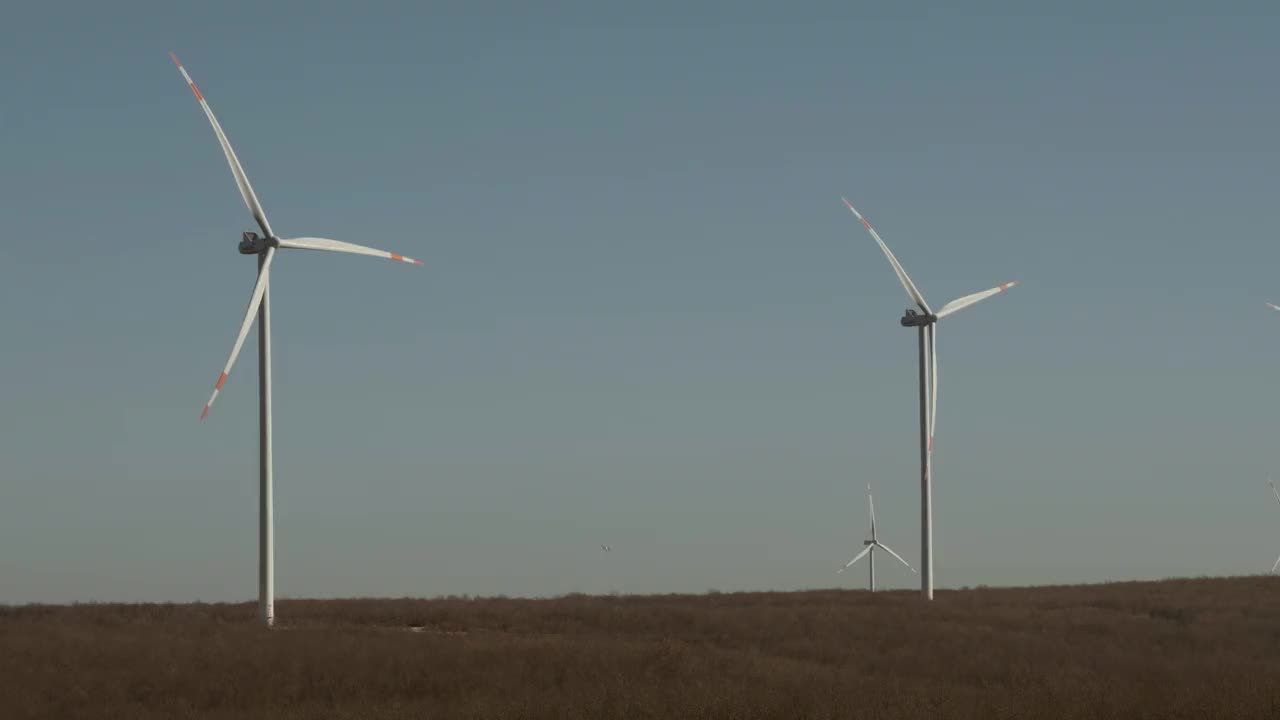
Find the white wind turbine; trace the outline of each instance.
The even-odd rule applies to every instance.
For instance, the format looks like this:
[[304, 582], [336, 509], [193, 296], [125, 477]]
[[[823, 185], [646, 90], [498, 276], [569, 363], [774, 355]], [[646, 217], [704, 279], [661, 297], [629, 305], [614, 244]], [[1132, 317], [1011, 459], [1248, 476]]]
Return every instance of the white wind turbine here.
[[275, 235], [238, 159], [207, 102], [175, 55], [169, 54], [194, 94], [215, 132], [244, 202], [264, 234], [261, 238], [254, 232], [244, 232], [239, 247], [240, 253], [258, 256], [257, 280], [230, 355], [201, 414], [201, 421], [206, 417], [229, 375], [256, 316], [258, 321], [260, 458], [259, 574], [259, 607], [261, 620], [270, 627], [274, 620], [272, 442], [269, 299], [269, 272], [277, 248], [333, 251], [365, 255], [418, 265], [423, 263], [397, 254], [336, 240], [309, 237], [282, 239]]
[[931, 310], [924, 298], [891, 251], [868, 222], [847, 199], [843, 198], [844, 203], [861, 222], [877, 243], [889, 261], [912, 302], [916, 304], [921, 313], [909, 308], [900, 320], [901, 326], [918, 328], [919, 354], [920, 436], [921, 481], [921, 567], [922, 593], [925, 599], [933, 600], [933, 566], [931, 484], [931, 459], [934, 443], [935, 414], [937, 402], [937, 382], [936, 323], [946, 316], [1017, 285], [1017, 280], [991, 289], [965, 296], [944, 304], [936, 313]]
[[918, 572], [910, 564], [885, 544], [879, 541], [878, 537], [874, 511], [874, 504], [871, 492], [871, 485], [867, 485], [870, 521], [870, 539], [863, 542], [866, 548], [845, 564], [837, 573], [842, 573], [863, 557], [868, 555], [869, 561], [869, 590], [873, 593], [876, 589], [875, 564], [874, 553], [877, 548], [884, 550], [903, 564], [914, 573]]
[[[1269, 479], [1269, 482], [1278, 502], [1280, 504], [1280, 490], [1278, 490], [1274, 482]], [[1271, 573], [1275, 573], [1278, 567], [1280, 569], [1280, 557], [1278, 557], [1271, 570]], [[1280, 310], [1280, 308], [1276, 309]]]
[[[1276, 486], [1269, 476], [1269, 483], [1276, 497], [1278, 502], [1280, 502], [1280, 490], [1277, 490]], [[1280, 569], [1280, 557], [1278, 557], [1271, 571], [1274, 574], [1279, 567]], [[1280, 311], [1280, 307], [1269, 302], [1265, 304], [1273, 310]]]

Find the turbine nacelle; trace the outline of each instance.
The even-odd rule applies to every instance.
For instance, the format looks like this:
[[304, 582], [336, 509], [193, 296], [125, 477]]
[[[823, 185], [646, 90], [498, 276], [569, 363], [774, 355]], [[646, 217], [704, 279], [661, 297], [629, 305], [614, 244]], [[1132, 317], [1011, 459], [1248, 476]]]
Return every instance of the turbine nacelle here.
[[911, 309], [907, 309], [904, 315], [900, 320], [900, 324], [905, 327], [926, 327], [938, 321], [938, 318], [935, 314], [922, 314]]
[[265, 253], [268, 248], [274, 247], [279, 248], [279, 239], [272, 237], [261, 237], [253, 232], [246, 231], [242, 233], [242, 239], [239, 244], [238, 249], [241, 254], [250, 255], [259, 255]]

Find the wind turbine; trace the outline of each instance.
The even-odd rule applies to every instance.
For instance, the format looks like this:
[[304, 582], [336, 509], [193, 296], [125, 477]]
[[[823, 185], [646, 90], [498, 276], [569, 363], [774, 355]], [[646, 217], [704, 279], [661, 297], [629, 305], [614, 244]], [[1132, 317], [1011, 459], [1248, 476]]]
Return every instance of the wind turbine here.
[[273, 508], [270, 324], [269, 319], [269, 271], [278, 248], [321, 250], [365, 255], [418, 265], [423, 263], [397, 254], [336, 240], [308, 237], [282, 239], [275, 235], [240, 163], [208, 103], [176, 56], [169, 53], [182, 76], [191, 89], [212, 126], [228, 163], [242, 198], [265, 236], [259, 236], [253, 232], [243, 232], [239, 253], [258, 256], [257, 277], [250, 300], [229, 357], [201, 414], [201, 421], [205, 419], [228, 377], [256, 316], [258, 321], [260, 472], [259, 559], [259, 617], [265, 625], [272, 626], [274, 619]]
[[991, 289], [958, 298], [941, 306], [936, 313], [930, 309], [923, 296], [879, 235], [847, 199], [842, 198], [843, 202], [860, 221], [875, 240], [889, 261], [910, 299], [920, 310], [907, 309], [900, 322], [903, 327], [917, 327], [919, 347], [920, 447], [921, 475], [921, 565], [922, 593], [926, 600], [933, 600], [931, 461], [934, 444], [935, 413], [937, 402], [937, 379], [936, 322], [960, 310], [1015, 286], [1017, 281], [1010, 282]]
[[[1278, 502], [1280, 502], [1280, 490], [1277, 490], [1275, 483], [1269, 479], [1269, 483], [1276, 497]], [[1278, 557], [1271, 571], [1273, 575], [1280, 566], [1280, 557]]]
[[869, 589], [872, 593], [876, 590], [875, 571], [875, 559], [874, 551], [878, 548], [885, 551], [902, 563], [914, 573], [918, 572], [911, 565], [889, 547], [878, 540], [874, 510], [874, 504], [871, 492], [871, 487], [869, 483], [867, 487], [870, 519], [870, 539], [863, 542], [866, 548], [843, 566], [837, 573], [842, 573], [863, 557], [868, 555], [869, 561]]

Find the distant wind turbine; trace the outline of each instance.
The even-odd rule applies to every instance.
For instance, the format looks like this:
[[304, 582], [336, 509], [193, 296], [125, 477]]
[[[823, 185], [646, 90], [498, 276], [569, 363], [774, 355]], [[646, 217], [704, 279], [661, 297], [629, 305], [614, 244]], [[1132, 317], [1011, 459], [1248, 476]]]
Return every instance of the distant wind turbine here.
[[911, 565], [889, 547], [879, 541], [874, 511], [874, 504], [871, 492], [871, 487], [869, 483], [867, 487], [870, 521], [870, 539], [864, 541], [865, 549], [850, 560], [836, 573], [842, 573], [866, 555], [869, 560], [869, 590], [873, 593], [876, 589], [875, 562], [874, 551], [878, 548], [884, 550], [903, 564], [914, 573], [918, 572]]
[[[1280, 490], [1278, 490], [1274, 482], [1269, 479], [1269, 482], [1272, 490], [1276, 497], [1279, 504], [1280, 502]], [[1278, 557], [1271, 570], [1271, 573], [1275, 573], [1278, 567], [1280, 567], [1280, 557]]]
[[337, 240], [308, 237], [284, 239], [275, 235], [237, 157], [205, 98], [176, 56], [169, 53], [212, 126], [243, 200], [265, 236], [244, 232], [238, 249], [241, 254], [258, 256], [257, 279], [230, 355], [201, 414], [201, 420], [205, 419], [227, 380], [256, 317], [258, 325], [260, 476], [259, 555], [259, 609], [261, 622], [270, 627], [274, 620], [273, 488], [272, 459], [271, 371], [269, 307], [269, 271], [278, 248], [332, 251], [377, 257], [421, 266], [420, 261], [393, 253]]
[[926, 600], [933, 600], [933, 562], [931, 484], [931, 458], [933, 450], [937, 399], [937, 341], [936, 322], [951, 314], [1015, 286], [1017, 281], [1010, 282], [991, 289], [965, 296], [944, 304], [936, 313], [932, 311], [922, 295], [891, 251], [868, 222], [847, 199], [842, 198], [844, 203], [871, 234], [891, 264], [900, 282], [911, 300], [918, 306], [920, 313], [909, 308], [900, 320], [901, 326], [918, 328], [919, 348], [920, 439], [921, 477], [921, 560], [922, 594]]

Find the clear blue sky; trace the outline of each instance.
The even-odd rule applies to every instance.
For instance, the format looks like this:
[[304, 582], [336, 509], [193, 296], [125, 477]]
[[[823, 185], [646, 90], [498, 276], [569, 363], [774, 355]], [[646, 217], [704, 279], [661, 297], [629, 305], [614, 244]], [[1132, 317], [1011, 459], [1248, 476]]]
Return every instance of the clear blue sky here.
[[[235, 243], [251, 224], [209, 126], [166, 54], [176, 51], [217, 112], [279, 234], [333, 237], [424, 258], [424, 268], [321, 253], [282, 253], [274, 273], [278, 591], [283, 596], [689, 591], [863, 585], [863, 574], [835, 576], [866, 532], [864, 484], [874, 483], [883, 536], [909, 559], [919, 557], [913, 335], [896, 324], [906, 300], [883, 256], [838, 200], [846, 194], [867, 214], [934, 304], [1016, 278], [1024, 285], [956, 316], [942, 328], [936, 495], [937, 579], [941, 587], [1263, 572], [1280, 552], [1280, 511], [1269, 494], [1280, 367], [1280, 287], [1274, 211], [1280, 163], [1279, 27], [1274, 2], [1206, 16], [1203, 3], [1102, 4], [1054, 13], [853, 3], [587, 4], [403, 4], [334, 11], [304, 3], [15, 6], [0, 29], [0, 329], [0, 601], [251, 599], [256, 592], [256, 401], [253, 340], [208, 421], [196, 420], [233, 338], [255, 271]], [[916, 579], [885, 565], [883, 582], [907, 587]]]

